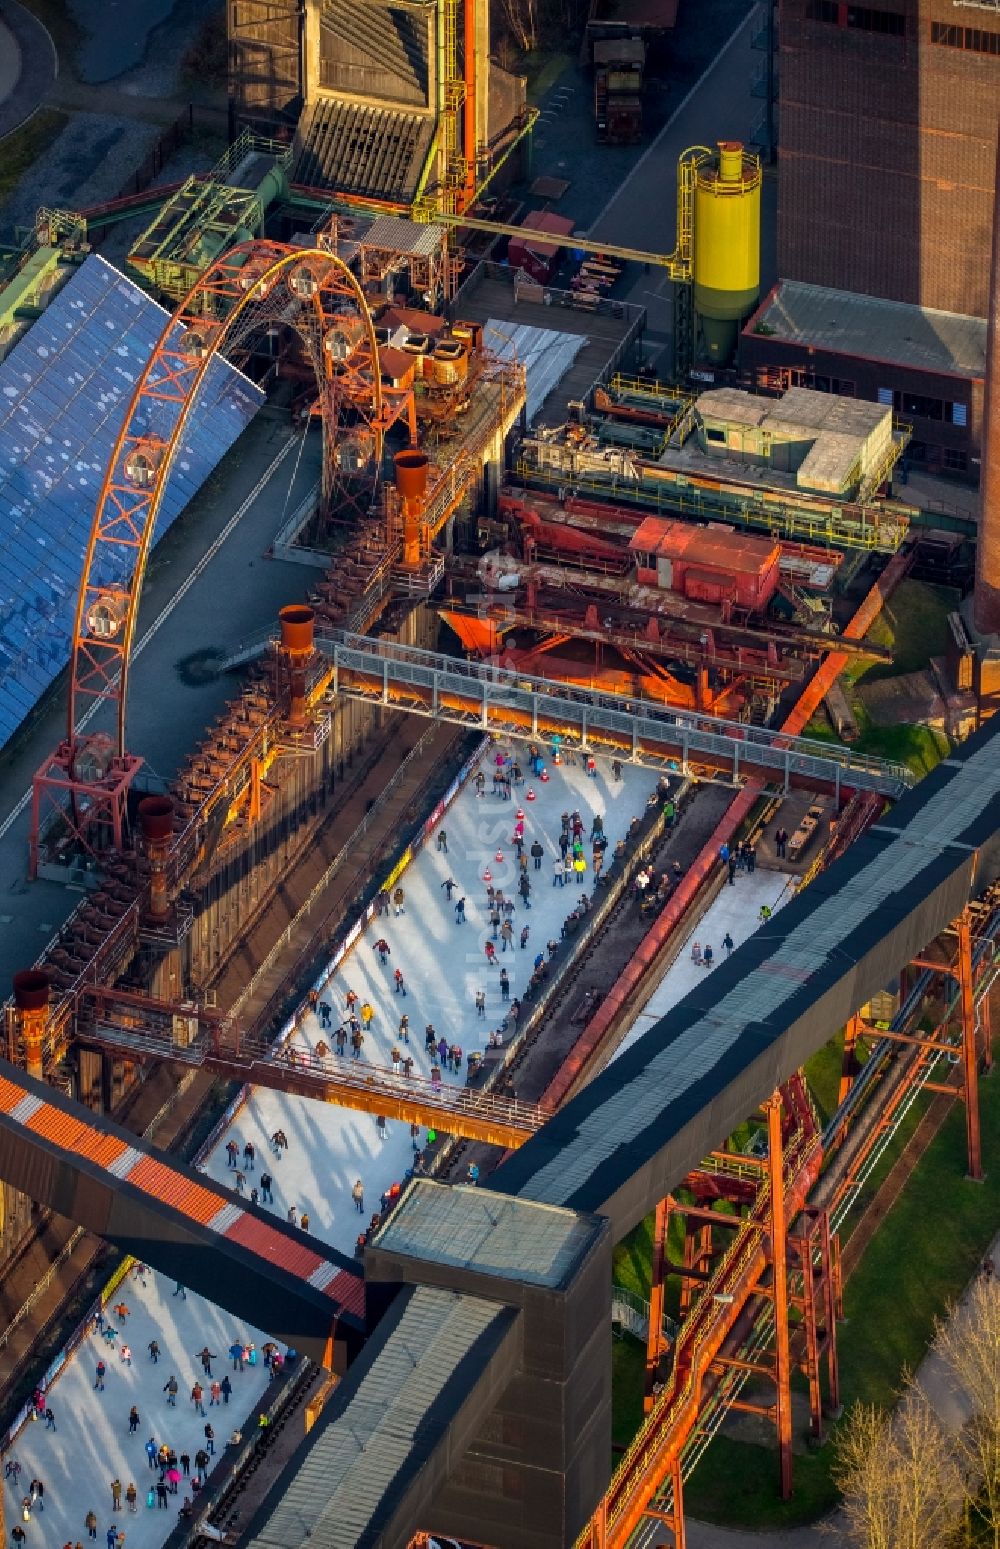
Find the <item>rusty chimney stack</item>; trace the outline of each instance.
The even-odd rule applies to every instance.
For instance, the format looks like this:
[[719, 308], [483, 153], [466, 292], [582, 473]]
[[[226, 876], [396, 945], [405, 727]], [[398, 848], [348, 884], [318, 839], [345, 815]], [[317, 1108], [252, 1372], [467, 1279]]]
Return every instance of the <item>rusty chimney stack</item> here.
[[975, 628], [983, 636], [1000, 635], [1000, 137], [998, 133], [991, 259], [982, 452], [981, 491], [973, 611]]
[[15, 973], [13, 977], [13, 991], [25, 1053], [26, 1070], [29, 1075], [38, 1079], [44, 1079], [43, 1043], [48, 1011], [49, 991], [49, 978], [42, 970], [30, 969]]
[[150, 869], [150, 889], [149, 918], [158, 921], [164, 921], [170, 914], [170, 903], [167, 890], [166, 866], [173, 830], [174, 803], [168, 796], [149, 796], [139, 802], [137, 810], [146, 854]]
[[306, 705], [306, 669], [314, 650], [314, 610], [304, 605], [289, 605], [279, 611], [281, 638], [281, 651], [288, 665], [290, 682], [289, 724], [294, 727], [304, 726], [307, 720]]
[[403, 518], [403, 564], [416, 569], [420, 563], [420, 523], [425, 507], [429, 470], [429, 459], [426, 454], [418, 450], [412, 449], [399, 452], [394, 459], [397, 488], [400, 496]]

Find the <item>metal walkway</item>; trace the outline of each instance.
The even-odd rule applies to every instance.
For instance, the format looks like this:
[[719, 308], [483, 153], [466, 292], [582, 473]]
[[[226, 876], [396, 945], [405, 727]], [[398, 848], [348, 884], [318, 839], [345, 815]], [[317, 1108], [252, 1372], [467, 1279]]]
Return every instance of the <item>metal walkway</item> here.
[[550, 1115], [543, 1107], [472, 1088], [436, 1083], [417, 1075], [407, 1078], [362, 1060], [290, 1046], [279, 1048], [234, 1032], [231, 1043], [202, 1034], [184, 1045], [152, 1027], [122, 1026], [101, 1018], [79, 1036], [83, 1042], [138, 1060], [209, 1070], [227, 1080], [245, 1082], [344, 1107], [441, 1130], [445, 1133], [505, 1148], [517, 1148], [538, 1131]]
[[335, 1336], [341, 1366], [359, 1350], [365, 1338], [365, 1289], [356, 1263], [191, 1169], [0, 1059], [0, 1177], [32, 1198], [138, 1257], [246, 1321], [291, 1344], [314, 1360], [331, 1363]]
[[[785, 790], [797, 787], [824, 792], [871, 791], [895, 800], [913, 783], [907, 768], [870, 758], [836, 745], [741, 723], [661, 707], [645, 700], [627, 701], [598, 691], [557, 685], [522, 673], [342, 631], [316, 634], [316, 647], [334, 666], [331, 691], [409, 712], [522, 740], [562, 738], [568, 748], [593, 748], [642, 766], [708, 772], [735, 784], [753, 775]], [[241, 664], [263, 654], [277, 637], [271, 634], [241, 643], [227, 660], [227, 665]]]

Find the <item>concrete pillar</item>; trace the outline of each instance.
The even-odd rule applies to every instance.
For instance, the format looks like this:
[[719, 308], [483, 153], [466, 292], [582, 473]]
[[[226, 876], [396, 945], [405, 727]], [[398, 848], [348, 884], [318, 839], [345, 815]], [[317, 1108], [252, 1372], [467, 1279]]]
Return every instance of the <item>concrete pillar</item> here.
[[982, 636], [1000, 634], [1000, 136], [998, 136], [997, 162], [988, 311], [988, 331], [982, 450], [981, 495], [973, 611], [975, 627]]
[[321, 81], [321, 31], [323, 0], [305, 0], [303, 22], [301, 73], [302, 92], [305, 103], [309, 105], [315, 98]]

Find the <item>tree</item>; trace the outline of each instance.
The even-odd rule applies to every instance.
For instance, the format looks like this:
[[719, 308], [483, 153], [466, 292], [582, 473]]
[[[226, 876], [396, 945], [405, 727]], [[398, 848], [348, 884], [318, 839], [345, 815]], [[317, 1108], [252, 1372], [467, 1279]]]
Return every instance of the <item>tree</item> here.
[[501, 0], [501, 12], [510, 34], [523, 53], [530, 53], [536, 48], [538, 41], [538, 18], [536, 0]]
[[951, 1309], [947, 1320], [939, 1323], [935, 1347], [945, 1366], [948, 1380], [965, 1414], [964, 1423], [954, 1439], [960, 1465], [976, 1494], [975, 1508], [992, 1535], [995, 1549], [1000, 1549], [1000, 1286], [992, 1275], [983, 1275], [975, 1282], [963, 1306]]
[[943, 1549], [960, 1520], [964, 1497], [963, 1478], [948, 1437], [923, 1393], [909, 1382], [894, 1414], [864, 1403], [855, 1406], [836, 1435], [835, 1477], [844, 1495], [844, 1513], [849, 1539], [861, 1549]]

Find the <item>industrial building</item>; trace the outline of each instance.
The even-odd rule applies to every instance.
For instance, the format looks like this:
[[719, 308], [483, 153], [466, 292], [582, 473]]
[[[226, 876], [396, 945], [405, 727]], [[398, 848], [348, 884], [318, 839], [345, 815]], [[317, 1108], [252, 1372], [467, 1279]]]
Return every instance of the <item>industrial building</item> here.
[[780, 8], [779, 59], [780, 162], [778, 212], [778, 273], [783, 278], [961, 315], [987, 316], [988, 254], [994, 196], [994, 159], [1000, 115], [1000, 21], [991, 2], [956, 5], [952, 0], [883, 0], [860, 6], [842, 0], [784, 0]]
[[461, 208], [470, 203], [477, 188], [507, 156], [528, 124], [523, 80], [507, 73], [490, 56], [489, 7], [485, 0], [405, 0], [400, 5], [368, 0], [231, 0], [228, 8], [231, 57], [230, 109], [233, 137], [242, 127], [277, 138], [294, 137], [293, 181], [311, 188], [360, 195], [407, 209], [419, 201], [444, 199]]
[[929, 471], [978, 481], [981, 457], [987, 326], [985, 319], [793, 280], [782, 280], [774, 287], [742, 329], [739, 348], [740, 374], [761, 392], [803, 387], [844, 398], [883, 405], [913, 428], [905, 457]]

